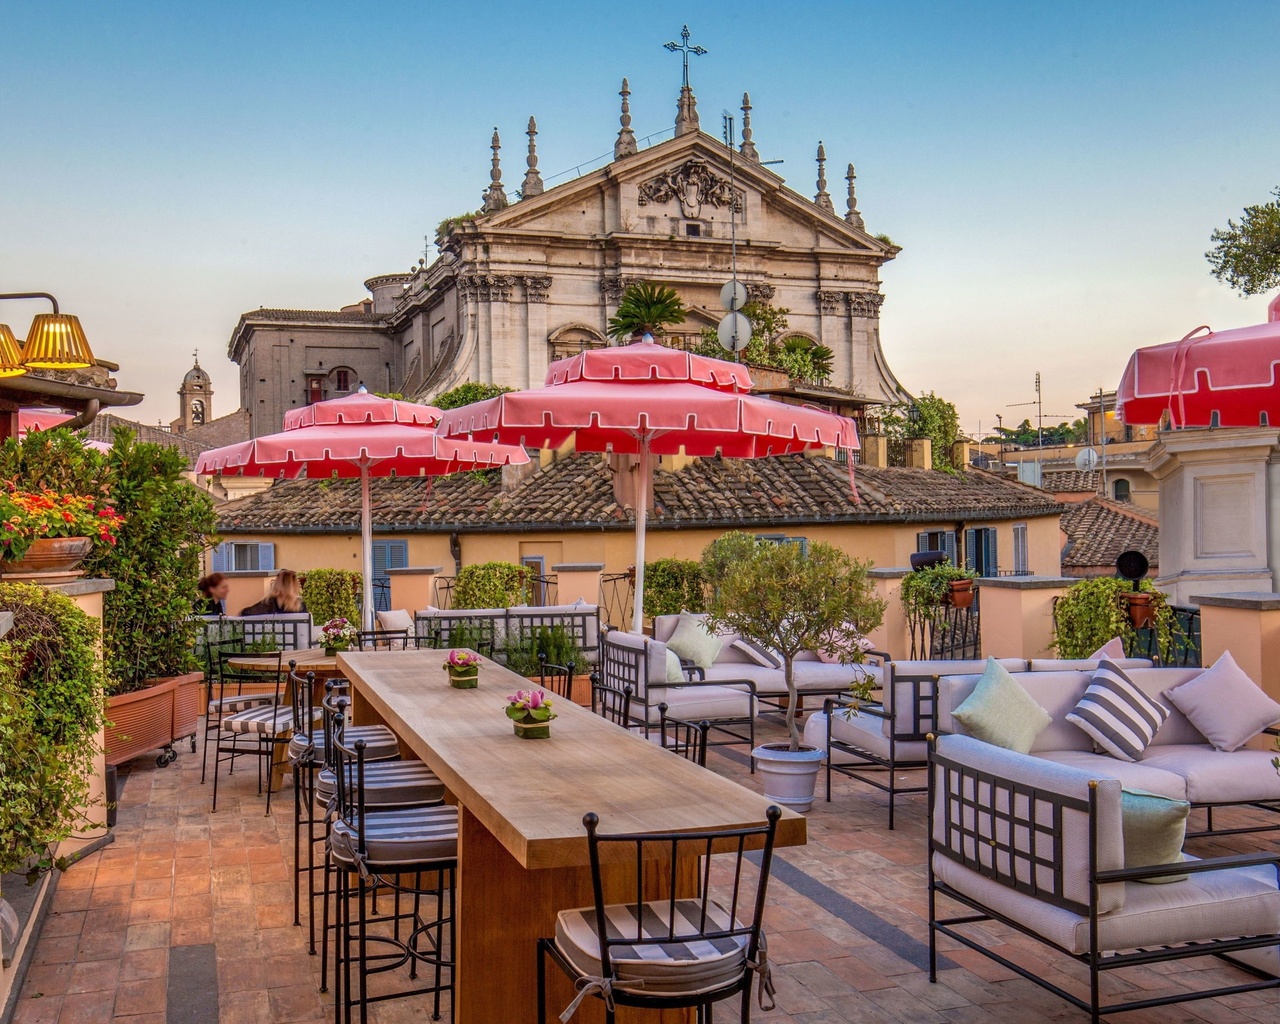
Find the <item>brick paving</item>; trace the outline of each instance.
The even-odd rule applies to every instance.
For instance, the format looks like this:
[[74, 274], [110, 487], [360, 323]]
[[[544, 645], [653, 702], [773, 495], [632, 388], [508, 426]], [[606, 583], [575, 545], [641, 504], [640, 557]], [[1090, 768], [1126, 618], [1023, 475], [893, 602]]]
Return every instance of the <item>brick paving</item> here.
[[[305, 929], [292, 926], [292, 797], [288, 785], [266, 818], [251, 764], [220, 783], [218, 813], [209, 814], [210, 785], [201, 786], [199, 758], [184, 751], [175, 765], [159, 770], [148, 757], [135, 762], [124, 785], [114, 843], [73, 866], [62, 876], [14, 1017], [15, 1024], [160, 1024], [167, 1020], [260, 1024], [331, 1021], [332, 1001], [318, 992], [319, 958], [306, 954]], [[807, 847], [781, 850], [766, 919], [779, 1008], [752, 1019], [790, 1024], [1040, 1024], [1088, 1019], [1084, 1013], [978, 955], [945, 941], [940, 947], [952, 965], [930, 985], [920, 956], [927, 938], [923, 797], [901, 803], [896, 831], [886, 830], [885, 796], [837, 775], [832, 802], [814, 805]], [[1109, 1017], [1123, 1024], [1251, 1024], [1280, 1024], [1280, 997], [1274, 990]], [[1153, 995], [1246, 976], [1216, 961], [1193, 961], [1126, 972], [1103, 981], [1107, 994], [1140, 989]], [[1085, 974], [1075, 963], [1001, 925], [983, 925], [985, 940], [1010, 958], [1083, 994]], [[1274, 848], [1274, 838], [1246, 836], [1188, 845], [1200, 856]], [[184, 988], [187, 965], [204, 957], [216, 974], [216, 997], [193, 998]], [[425, 1007], [402, 1001], [374, 1006], [369, 1018], [379, 1024], [428, 1018]], [[758, 789], [734, 751], [709, 756], [712, 769]]]

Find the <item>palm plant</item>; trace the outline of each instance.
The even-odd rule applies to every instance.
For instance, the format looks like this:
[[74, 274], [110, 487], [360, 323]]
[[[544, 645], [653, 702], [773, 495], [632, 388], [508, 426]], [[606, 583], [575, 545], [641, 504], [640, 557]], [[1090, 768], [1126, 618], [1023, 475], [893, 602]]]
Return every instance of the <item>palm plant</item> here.
[[609, 319], [608, 328], [610, 336], [621, 341], [638, 335], [649, 334], [658, 336], [664, 333], [666, 327], [684, 322], [686, 311], [676, 291], [671, 288], [644, 282], [640, 282], [627, 287], [615, 316]]

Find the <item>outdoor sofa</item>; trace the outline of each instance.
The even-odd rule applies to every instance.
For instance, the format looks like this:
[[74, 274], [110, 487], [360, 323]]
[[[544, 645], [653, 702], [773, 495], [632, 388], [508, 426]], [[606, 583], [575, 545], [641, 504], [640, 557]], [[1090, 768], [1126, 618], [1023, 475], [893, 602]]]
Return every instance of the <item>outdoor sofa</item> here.
[[[1215, 973], [1180, 971], [1174, 993], [1153, 997], [1144, 983], [1114, 990], [1134, 998], [1102, 1003], [1102, 978], [1107, 972], [1199, 957], [1252, 957], [1280, 943], [1280, 851], [1198, 860], [1182, 856], [1180, 823], [1140, 794], [1136, 802], [1123, 792], [1121, 780], [1097, 770], [999, 747], [966, 735], [939, 736], [929, 751], [929, 857], [930, 981], [937, 981], [937, 938], [943, 934], [1087, 1011], [1095, 1024], [1105, 1014], [1280, 986], [1280, 978], [1236, 960], [1252, 977], [1208, 989], [1187, 987]], [[1075, 959], [1089, 971], [1087, 996], [1066, 989], [1042, 969], [1035, 971], [1001, 954], [991, 928], [970, 926], [996, 920]]]

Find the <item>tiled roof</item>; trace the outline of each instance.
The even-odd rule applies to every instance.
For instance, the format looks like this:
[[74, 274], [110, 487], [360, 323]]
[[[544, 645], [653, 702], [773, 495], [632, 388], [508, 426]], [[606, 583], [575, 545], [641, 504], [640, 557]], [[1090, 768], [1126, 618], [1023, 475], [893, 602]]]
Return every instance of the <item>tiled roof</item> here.
[[1101, 474], [1097, 471], [1074, 470], [1046, 470], [1042, 472], [1042, 485], [1045, 490], [1054, 493], [1099, 493]]
[[1064, 570], [1114, 568], [1117, 557], [1123, 552], [1131, 549], [1141, 551], [1154, 568], [1158, 563], [1158, 525], [1156, 520], [1130, 504], [1099, 497], [1065, 506], [1059, 523], [1069, 539], [1063, 549], [1062, 564]]
[[204, 448], [217, 447], [247, 440], [251, 437], [250, 417], [246, 409], [238, 409], [230, 413], [189, 429], [182, 436]]
[[152, 426], [125, 419], [109, 413], [100, 413], [85, 430], [89, 439], [109, 444], [114, 442], [113, 432], [115, 426], [124, 426], [130, 429], [140, 441], [158, 444], [179, 450], [187, 460], [189, 468], [194, 466], [196, 459], [209, 445], [202, 444], [183, 435], [174, 433]]
[[[1056, 514], [1062, 507], [1041, 491], [973, 470], [958, 477], [923, 469], [858, 469], [857, 480], [861, 503], [854, 503], [849, 495], [847, 470], [829, 459], [788, 456], [761, 460], [701, 459], [677, 472], [658, 470], [654, 477], [655, 510], [649, 528], [850, 522], [918, 522], [1022, 518]], [[415, 478], [373, 480], [374, 526], [382, 531], [421, 529], [468, 531], [589, 527], [631, 529], [632, 511], [616, 504], [610, 467], [602, 456], [576, 455], [560, 459], [504, 492], [495, 475], [461, 474], [429, 481]], [[220, 509], [219, 532], [347, 532], [359, 526], [359, 485], [355, 480], [309, 481], [283, 482]]]
[[261, 321], [291, 323], [299, 322], [379, 324], [383, 319], [381, 315], [361, 310], [309, 310], [261, 308], [243, 313], [240, 321]]

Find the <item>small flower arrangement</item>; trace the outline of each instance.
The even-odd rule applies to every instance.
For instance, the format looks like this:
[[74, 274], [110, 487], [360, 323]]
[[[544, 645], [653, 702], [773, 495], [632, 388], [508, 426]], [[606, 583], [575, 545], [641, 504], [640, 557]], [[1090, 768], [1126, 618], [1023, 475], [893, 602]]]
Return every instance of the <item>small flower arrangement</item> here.
[[547, 738], [550, 734], [550, 721], [557, 717], [552, 708], [552, 701], [543, 690], [521, 690], [508, 697], [505, 712], [513, 722], [516, 735], [521, 738]]
[[344, 617], [338, 617], [329, 620], [321, 627], [320, 634], [321, 643], [326, 652], [332, 652], [345, 651], [358, 642], [358, 632], [354, 624]]
[[92, 496], [60, 493], [52, 490], [34, 491], [21, 490], [10, 485], [8, 490], [0, 491], [0, 560], [16, 561], [22, 558], [35, 541], [44, 538], [88, 537], [97, 544], [115, 545], [123, 519], [109, 504], [101, 504]]
[[478, 672], [482, 659], [479, 655], [467, 650], [453, 649], [449, 653], [443, 666], [448, 673], [451, 686], [458, 688], [475, 688], [478, 684]]

